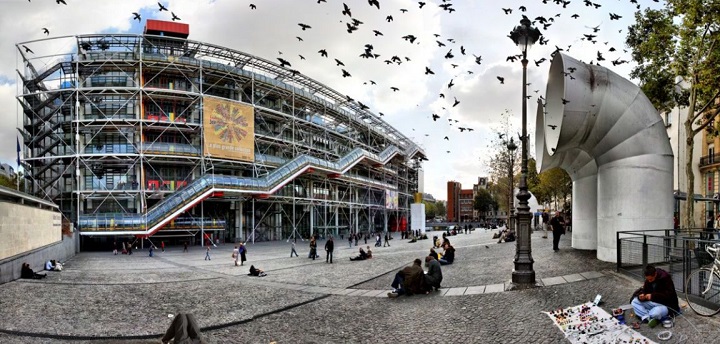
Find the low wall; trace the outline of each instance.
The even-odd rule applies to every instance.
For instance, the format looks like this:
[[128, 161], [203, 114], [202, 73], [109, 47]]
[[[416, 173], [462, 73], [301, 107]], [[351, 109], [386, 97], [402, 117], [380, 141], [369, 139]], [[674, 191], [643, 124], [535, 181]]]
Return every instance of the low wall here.
[[76, 252], [78, 235], [71, 237], [65, 237], [60, 241], [29, 251], [19, 254], [15, 256], [0, 260], [0, 284], [15, 280], [20, 278], [21, 268], [23, 263], [28, 263], [34, 271], [42, 273], [46, 261], [54, 259], [63, 262], [74, 256]]

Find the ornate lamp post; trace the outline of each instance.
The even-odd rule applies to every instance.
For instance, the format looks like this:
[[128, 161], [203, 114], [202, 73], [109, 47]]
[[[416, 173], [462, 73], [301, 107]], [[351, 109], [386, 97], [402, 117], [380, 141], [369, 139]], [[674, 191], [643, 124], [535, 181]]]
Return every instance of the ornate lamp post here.
[[514, 138], [511, 137], [510, 141], [506, 145], [508, 149], [509, 153], [509, 194], [510, 196], [508, 200], [509, 201], [508, 208], [507, 228], [514, 230], [516, 229], [515, 222], [514, 207], [514, 203], [512, 198], [514, 191], [514, 171], [515, 151], [518, 147], [514, 142]]
[[541, 34], [537, 28], [532, 27], [529, 19], [524, 16], [519, 25], [511, 31], [509, 36], [522, 52], [523, 79], [522, 86], [522, 154], [521, 177], [519, 184], [517, 215], [518, 221], [516, 249], [516, 254], [514, 260], [514, 268], [512, 275], [513, 288], [525, 288], [534, 286], [536, 282], [533, 266], [534, 261], [531, 254], [530, 225], [532, 216], [528, 202], [530, 195], [527, 184], [528, 162], [527, 127], [527, 63], [527, 50], [540, 38]]

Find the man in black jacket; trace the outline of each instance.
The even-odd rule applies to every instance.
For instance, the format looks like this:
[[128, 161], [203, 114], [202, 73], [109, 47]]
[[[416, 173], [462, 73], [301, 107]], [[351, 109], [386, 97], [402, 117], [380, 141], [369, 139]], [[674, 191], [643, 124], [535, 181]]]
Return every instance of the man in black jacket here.
[[634, 293], [632, 300], [632, 305], [636, 316], [644, 322], [648, 322], [650, 327], [655, 327], [664, 317], [668, 316], [669, 312], [679, 313], [678, 299], [672, 279], [669, 273], [651, 265], [647, 265], [644, 271], [645, 279], [644, 286]]
[[326, 263], [332, 263], [332, 258], [334, 247], [334, 242], [332, 236], [329, 236], [329, 237], [325, 245], [325, 249], [327, 253], [326, 256]]
[[565, 234], [565, 230], [564, 228], [565, 222], [561, 215], [559, 211], [556, 211], [555, 215], [549, 222], [549, 226], [552, 227], [553, 237], [553, 249], [555, 252], [559, 251], [559, 243], [561, 235]]

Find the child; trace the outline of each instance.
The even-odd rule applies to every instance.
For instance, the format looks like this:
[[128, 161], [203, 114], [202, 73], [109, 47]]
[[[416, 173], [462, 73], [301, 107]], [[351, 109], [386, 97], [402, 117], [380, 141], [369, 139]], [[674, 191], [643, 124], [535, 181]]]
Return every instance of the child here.
[[210, 255], [210, 245], [208, 244], [206, 248], [206, 253], [205, 260], [211, 260]]

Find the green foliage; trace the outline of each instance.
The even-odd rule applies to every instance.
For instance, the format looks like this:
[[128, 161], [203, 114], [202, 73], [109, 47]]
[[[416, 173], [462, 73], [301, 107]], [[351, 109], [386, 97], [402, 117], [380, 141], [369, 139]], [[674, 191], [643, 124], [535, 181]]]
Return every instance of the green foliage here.
[[423, 204], [425, 204], [425, 213], [426, 219], [431, 219], [435, 217], [437, 213], [436, 206], [436, 204], [432, 202], [424, 201], [423, 200]]
[[436, 216], [446, 216], [446, 205], [444, 201], [437, 201], [435, 204], [435, 210]]
[[[0, 186], [2, 186], [15, 190], [17, 190], [17, 180], [18, 176], [17, 174], [11, 177], [10, 177], [0, 174]], [[20, 191], [24, 190], [24, 179], [20, 179]], [[20, 176], [22, 176], [21, 173]]]
[[536, 199], [538, 203], [542, 205], [550, 202], [552, 193], [545, 184], [541, 182], [540, 176], [537, 172], [536, 164], [536, 160], [531, 157], [528, 161], [528, 170], [527, 181], [529, 190]]
[[[709, 126], [714, 123], [718, 112], [717, 99], [720, 92], [716, 78], [720, 73], [720, 2], [700, 0], [666, 0], [665, 7], [657, 10], [648, 8], [635, 14], [636, 23], [629, 27], [626, 42], [637, 65], [631, 73], [631, 77], [638, 79], [645, 94], [655, 107], [662, 111], [666, 111], [678, 106], [687, 108], [687, 119], [684, 124], [687, 137], [685, 159], [688, 163], [685, 169], [689, 194], [686, 204], [686, 214], [694, 214], [694, 174], [692, 170], [693, 141], [696, 135], [705, 129], [713, 133], [719, 129]], [[685, 227], [694, 227], [694, 216], [686, 216]], [[678, 75], [684, 82], [683, 87], [676, 86], [675, 79]]]
[[486, 212], [494, 210], [498, 206], [496, 201], [488, 190], [480, 188], [474, 200], [474, 209], [482, 212]]

